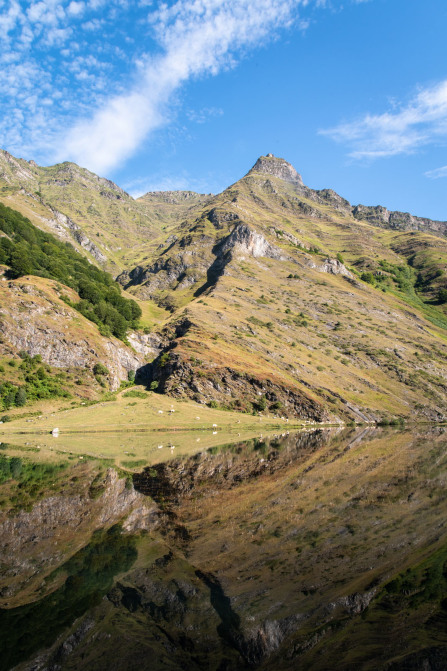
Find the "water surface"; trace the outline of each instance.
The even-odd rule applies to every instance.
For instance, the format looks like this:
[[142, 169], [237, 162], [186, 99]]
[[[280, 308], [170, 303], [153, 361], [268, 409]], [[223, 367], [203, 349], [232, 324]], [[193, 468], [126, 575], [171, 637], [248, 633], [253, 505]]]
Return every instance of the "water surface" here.
[[47, 462], [33, 445], [1, 446], [0, 585], [0, 668], [39, 669], [272, 669], [443, 669], [447, 667], [447, 552], [446, 517], [447, 435], [442, 427], [400, 431], [384, 428], [330, 429], [254, 438], [249, 441], [198, 445], [181, 456], [173, 450], [158, 458], [154, 447], [149, 464], [131, 474], [114, 470], [109, 462], [88, 457], [97, 450], [92, 436], [83, 459], [57, 450]]

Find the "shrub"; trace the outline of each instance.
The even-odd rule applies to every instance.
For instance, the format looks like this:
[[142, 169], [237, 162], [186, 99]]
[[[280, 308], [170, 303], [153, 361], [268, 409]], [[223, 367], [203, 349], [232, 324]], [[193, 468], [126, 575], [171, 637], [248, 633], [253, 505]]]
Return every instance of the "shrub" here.
[[361, 275], [361, 280], [372, 285], [374, 284], [374, 276], [372, 272], [363, 272]]
[[133, 389], [128, 391], [123, 394], [123, 397], [129, 398], [127, 397], [143, 398], [147, 398], [147, 393], [143, 391]]
[[94, 375], [97, 376], [105, 375], [109, 375], [109, 370], [101, 363], [99, 362], [94, 365], [93, 370]]
[[170, 357], [169, 352], [164, 352], [160, 357], [159, 361], [159, 365], [160, 367], [164, 367], [168, 362]]

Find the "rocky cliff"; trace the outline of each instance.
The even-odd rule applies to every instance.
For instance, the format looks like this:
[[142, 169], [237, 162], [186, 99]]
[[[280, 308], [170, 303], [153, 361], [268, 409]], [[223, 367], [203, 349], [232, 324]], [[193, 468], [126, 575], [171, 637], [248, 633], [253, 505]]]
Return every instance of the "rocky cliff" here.
[[[91, 370], [99, 362], [109, 370], [108, 379], [111, 390], [117, 390], [122, 380], [127, 380], [129, 371], [135, 372], [145, 364], [145, 356], [137, 354], [117, 339], [101, 337], [95, 325], [61, 300], [61, 296], [71, 291], [52, 281], [29, 277], [8, 281], [3, 274], [0, 278], [0, 321], [1, 347], [3, 352], [12, 355], [24, 350], [31, 356], [40, 355], [43, 361], [57, 368]], [[71, 292], [73, 299], [75, 294]]]

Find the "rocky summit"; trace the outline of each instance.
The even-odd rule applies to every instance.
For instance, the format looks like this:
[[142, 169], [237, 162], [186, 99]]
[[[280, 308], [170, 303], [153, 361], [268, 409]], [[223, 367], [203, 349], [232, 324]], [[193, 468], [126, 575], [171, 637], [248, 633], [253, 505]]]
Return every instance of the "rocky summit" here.
[[[293, 165], [270, 154], [259, 158], [245, 176], [217, 195], [188, 192], [152, 192], [135, 200], [113, 183], [69, 162], [45, 168], [0, 152], [0, 201], [28, 219], [28, 225], [71, 245], [88, 263], [92, 277], [81, 281], [57, 268], [56, 259], [10, 271], [13, 253], [5, 241], [3, 302], [0, 308], [3, 356], [39, 355], [48, 366], [88, 373], [84, 382], [92, 396], [103, 391], [97, 385], [113, 388], [134, 376], [161, 393], [237, 411], [262, 413], [312, 421], [371, 422], [414, 420], [444, 421], [447, 416], [446, 388], [447, 262], [446, 222], [436, 222], [379, 207], [354, 206], [331, 189], [315, 190], [305, 185]], [[112, 290], [92, 288], [93, 274], [111, 271], [117, 281]], [[91, 373], [96, 363], [103, 365], [108, 373]], [[29, 244], [29, 233], [19, 242], [23, 249]], [[124, 300], [135, 306], [132, 318]], [[13, 228], [2, 232], [14, 241]], [[111, 313], [120, 309], [124, 323]]]

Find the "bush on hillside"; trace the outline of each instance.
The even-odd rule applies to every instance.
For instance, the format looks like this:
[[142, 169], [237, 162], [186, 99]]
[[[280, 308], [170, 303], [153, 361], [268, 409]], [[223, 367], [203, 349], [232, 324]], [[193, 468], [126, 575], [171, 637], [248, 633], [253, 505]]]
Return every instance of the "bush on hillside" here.
[[32, 225], [30, 221], [17, 212], [0, 203], [0, 229], [5, 235], [0, 238], [0, 262], [8, 266], [12, 277], [17, 278], [27, 275], [34, 275], [56, 280], [78, 292], [81, 300], [74, 304], [65, 296], [65, 301], [80, 312], [87, 318], [97, 324], [103, 335], [113, 335], [124, 340], [129, 327], [136, 327], [141, 314], [141, 309], [135, 301], [123, 297], [119, 286], [108, 273], [91, 264], [74, 249], [70, 243], [62, 243], [48, 233], [41, 231]]

